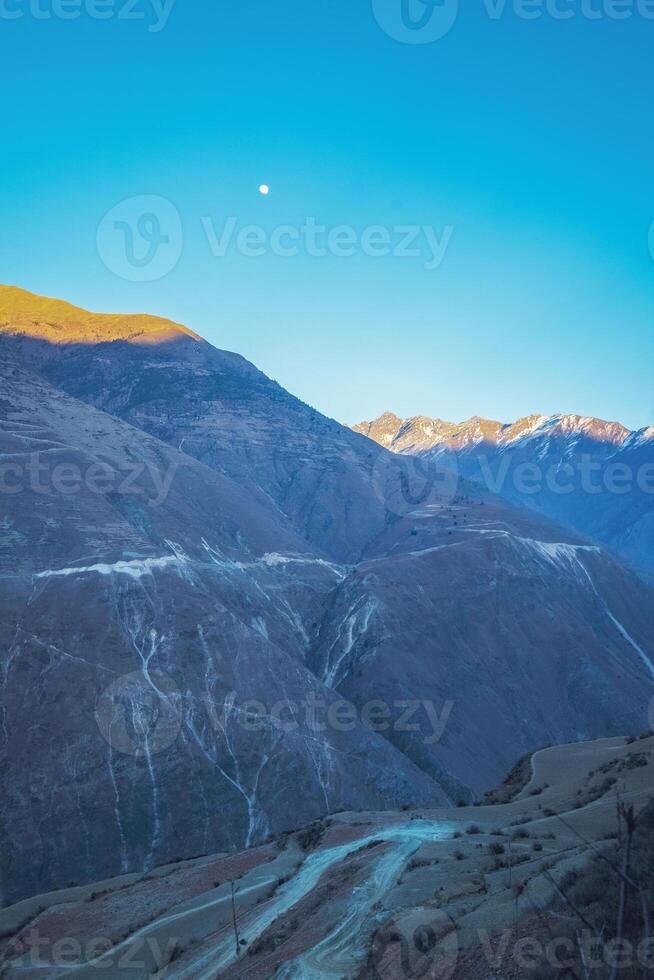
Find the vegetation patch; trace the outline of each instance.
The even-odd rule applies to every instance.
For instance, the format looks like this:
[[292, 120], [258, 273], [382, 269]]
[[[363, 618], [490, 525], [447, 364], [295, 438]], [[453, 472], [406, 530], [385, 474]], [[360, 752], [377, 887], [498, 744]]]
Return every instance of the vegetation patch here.
[[532, 777], [532, 770], [531, 761], [534, 753], [530, 752], [519, 759], [515, 764], [501, 785], [485, 794], [482, 805], [490, 805], [505, 804], [513, 801], [526, 788]]

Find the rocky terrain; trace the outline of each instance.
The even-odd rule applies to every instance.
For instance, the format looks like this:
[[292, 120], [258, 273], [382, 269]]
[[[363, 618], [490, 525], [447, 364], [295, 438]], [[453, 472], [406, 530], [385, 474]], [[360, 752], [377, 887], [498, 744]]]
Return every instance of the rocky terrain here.
[[354, 425], [354, 429], [394, 452], [439, 461], [461, 475], [475, 480], [497, 496], [554, 519], [609, 548], [647, 580], [654, 583], [654, 425], [632, 432], [619, 423], [572, 415], [541, 416], [532, 414], [509, 425], [476, 417], [458, 425], [424, 417], [401, 419], [387, 412], [374, 421]]
[[[19, 492], [8, 494], [0, 531], [2, 671], [2, 884], [5, 901], [41, 888], [160, 863], [180, 852], [198, 853], [217, 840], [234, 847], [284, 828], [288, 819], [286, 796], [296, 784], [305, 789], [293, 812], [311, 820], [335, 805], [435, 799], [439, 788], [381, 737], [359, 724], [345, 734], [334, 728], [317, 732], [303, 708], [313, 700], [337, 700], [303, 664], [313, 626], [334, 586], [346, 573], [340, 566], [311, 553], [275, 510], [225, 477], [114, 418], [73, 400], [33, 375], [5, 364], [0, 379], [0, 403], [11, 411], [0, 427], [0, 448], [5, 458], [25, 466], [31, 457], [43, 463], [34, 488], [25, 469]], [[76, 472], [89, 482], [98, 466], [98, 492], [83, 482], [71, 494], [55, 484]], [[297, 711], [297, 729], [269, 718], [272, 707], [287, 704]], [[248, 721], [247, 702], [259, 704], [261, 717]], [[18, 488], [19, 469], [6, 473], [7, 484]]]
[[[318, 414], [235, 354], [218, 351], [189, 329], [153, 317], [94, 314], [5, 287], [0, 290], [0, 607], [0, 757], [6, 788], [0, 801], [1, 885], [5, 905], [39, 893], [125, 874], [152, 875], [175, 860], [254, 847], [287, 830], [344, 810], [385, 810], [469, 803], [499, 780], [519, 756], [546, 744], [643, 731], [654, 691], [653, 590], [597, 544], [531, 510], [506, 501], [434, 460], [400, 456]], [[389, 870], [416, 838], [403, 832], [389, 852]]]
[[[421, 976], [467, 980], [478, 978], [552, 977], [585, 977], [582, 940], [594, 954], [595, 976], [608, 979], [616, 938], [622, 936], [621, 956], [633, 956], [632, 967], [650, 926], [652, 909], [651, 846], [654, 829], [654, 736], [637, 739], [618, 738], [541, 750], [518, 766], [500, 789], [479, 806], [442, 810], [418, 808], [401, 812], [344, 812], [240, 853], [219, 853], [28, 900], [0, 913], [0, 955], [6, 980], [117, 975], [132, 979], [211, 980], [215, 978], [403, 980]], [[616, 931], [620, 886], [626, 876], [629, 882], [621, 931]], [[632, 848], [632, 862], [624, 861], [627, 838]]]

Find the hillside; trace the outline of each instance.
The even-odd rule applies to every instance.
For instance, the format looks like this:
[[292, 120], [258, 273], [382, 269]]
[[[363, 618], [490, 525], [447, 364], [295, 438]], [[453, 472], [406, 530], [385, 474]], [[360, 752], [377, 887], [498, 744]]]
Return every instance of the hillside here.
[[[215, 978], [334, 978], [400, 980], [408, 976], [436, 976], [467, 980], [492, 974], [500, 980], [524, 976], [527, 952], [529, 969], [548, 979], [561, 975], [551, 960], [552, 950], [596, 919], [596, 904], [606, 897], [606, 914], [617, 917], [620, 871], [626, 827], [616, 814], [616, 799], [634, 810], [637, 828], [633, 854], [640, 854], [654, 831], [654, 819], [644, 811], [654, 796], [654, 736], [630, 742], [622, 738], [541, 750], [532, 757], [529, 775], [508, 803], [444, 810], [420, 809], [394, 813], [346, 812], [243, 853], [209, 855], [163, 867], [145, 875], [134, 875], [38, 897], [0, 913], [0, 931], [7, 980], [44, 976], [30, 962], [29, 945], [39, 936], [41, 963], [49, 963], [57, 941], [65, 936], [73, 941], [68, 966], [49, 966], [47, 977], [92, 977], [101, 968], [119, 970], [132, 980], [155, 976], [175, 980], [207, 980]], [[578, 883], [588, 874], [597, 883], [597, 854], [603, 855], [603, 893], [581, 893]], [[625, 936], [644, 935], [631, 909], [632, 887]], [[651, 901], [651, 884], [635, 863], [628, 866], [632, 882], [643, 881]], [[609, 921], [600, 950], [608, 957], [616, 929]], [[91, 942], [100, 932], [105, 938], [100, 949]], [[564, 897], [575, 894], [575, 914]], [[572, 966], [579, 957], [572, 944]], [[232, 881], [236, 914], [232, 912]]]

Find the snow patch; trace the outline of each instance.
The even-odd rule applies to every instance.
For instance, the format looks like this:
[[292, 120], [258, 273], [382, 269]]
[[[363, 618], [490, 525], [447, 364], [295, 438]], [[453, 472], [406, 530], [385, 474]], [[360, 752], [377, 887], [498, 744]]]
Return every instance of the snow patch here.
[[146, 575], [150, 575], [154, 569], [162, 569], [177, 566], [183, 560], [174, 555], [169, 555], [155, 558], [140, 559], [110, 563], [101, 563], [85, 566], [68, 567], [52, 570], [44, 570], [35, 574], [35, 578], [39, 579], [80, 575], [95, 573], [101, 575], [125, 575], [137, 580]]
[[255, 617], [251, 619], [251, 628], [261, 636], [268, 641], [269, 636], [266, 624], [262, 617]]
[[287, 555], [276, 553], [265, 553], [260, 560], [262, 563], [272, 567], [288, 564], [294, 564], [315, 565], [326, 568], [341, 580], [345, 578], [347, 573], [341, 566], [323, 559], [304, 556], [299, 556]]

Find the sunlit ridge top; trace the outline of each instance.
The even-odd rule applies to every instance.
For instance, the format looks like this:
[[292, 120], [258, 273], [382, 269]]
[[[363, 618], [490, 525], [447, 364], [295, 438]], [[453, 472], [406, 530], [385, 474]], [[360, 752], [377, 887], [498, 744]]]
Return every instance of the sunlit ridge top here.
[[0, 285], [0, 332], [19, 335], [61, 344], [76, 343], [101, 343], [119, 340], [139, 344], [162, 343], [185, 335], [201, 341], [200, 337], [187, 327], [164, 318], [147, 314], [100, 314], [87, 311], [64, 301], [41, 296], [17, 287]]

